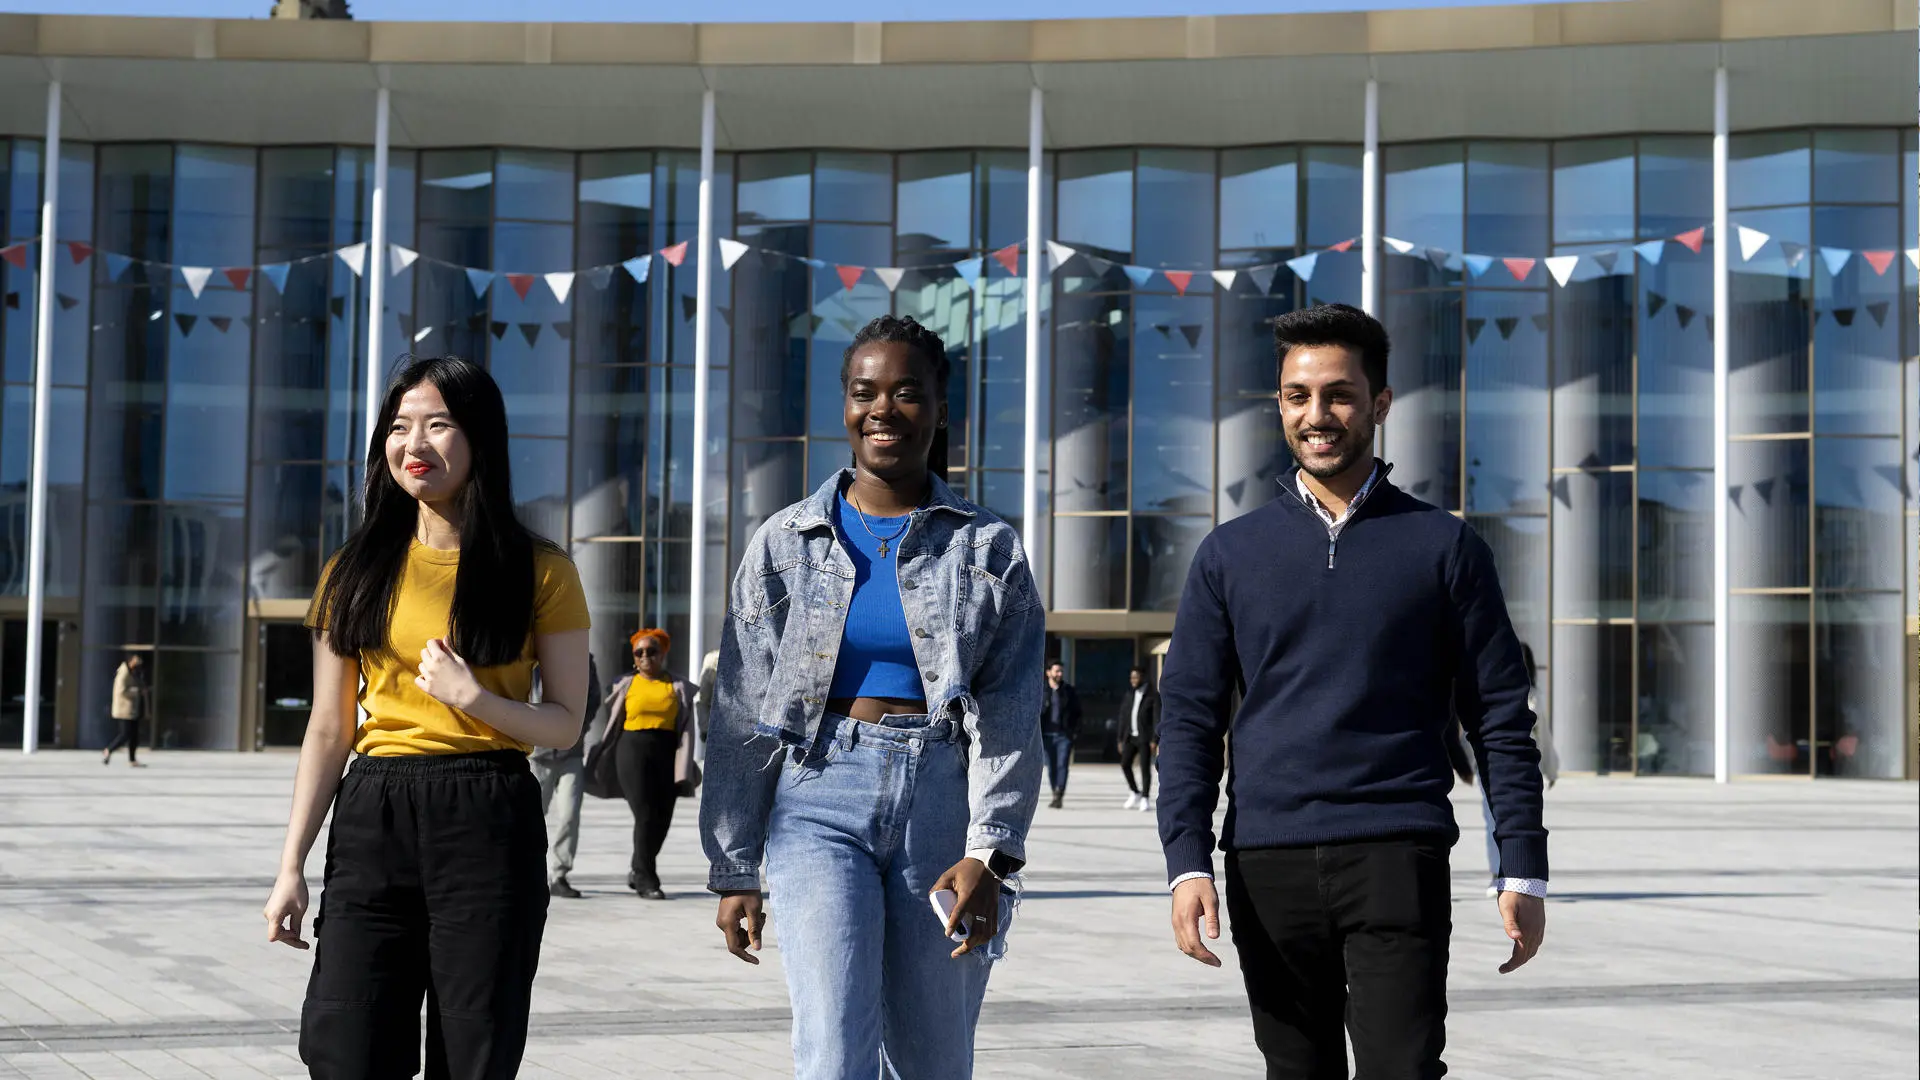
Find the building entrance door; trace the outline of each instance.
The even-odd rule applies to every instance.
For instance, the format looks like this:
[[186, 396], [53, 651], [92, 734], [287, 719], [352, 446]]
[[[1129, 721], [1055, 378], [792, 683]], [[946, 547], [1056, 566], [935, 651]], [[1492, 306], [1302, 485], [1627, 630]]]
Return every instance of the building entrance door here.
[[298, 622], [262, 622], [259, 626], [259, 726], [254, 744], [258, 747], [298, 747], [302, 742], [310, 711], [313, 677], [311, 632]]
[[[21, 746], [25, 703], [26, 657], [28, 621], [23, 618], [9, 618], [0, 627], [0, 748]], [[44, 620], [38, 729], [39, 746], [49, 748], [56, 745], [56, 704], [58, 693], [59, 650], [62, 644], [58, 620]]]

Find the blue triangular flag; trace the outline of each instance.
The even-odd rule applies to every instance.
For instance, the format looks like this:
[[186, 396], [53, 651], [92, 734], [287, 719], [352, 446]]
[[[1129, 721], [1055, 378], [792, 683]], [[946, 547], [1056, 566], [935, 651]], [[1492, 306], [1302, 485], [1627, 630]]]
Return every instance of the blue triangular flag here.
[[1666, 240], [1652, 240], [1634, 246], [1637, 253], [1651, 265], [1659, 265], [1664, 251]]
[[1318, 252], [1313, 252], [1288, 260], [1286, 264], [1301, 281], [1310, 281], [1317, 267]]
[[127, 256], [107, 252], [106, 257], [109, 276], [110, 280], [117, 282], [122, 278], [126, 271], [132, 264], [133, 260]]
[[1831, 276], [1838, 276], [1852, 257], [1853, 251], [1846, 249], [1823, 247], [1820, 251], [1821, 256], [1825, 263]]
[[827, 269], [828, 265], [824, 260], [818, 258], [808, 257], [798, 257], [800, 261], [811, 268], [819, 270]]
[[955, 263], [954, 268], [958, 275], [971, 286], [977, 283], [981, 277], [984, 265], [984, 257], [978, 256]]
[[284, 294], [290, 270], [290, 263], [281, 262], [260, 266], [260, 273], [272, 283], [277, 293]]
[[645, 284], [649, 278], [652, 256], [650, 254], [631, 258], [621, 264], [637, 283]]
[[1475, 279], [1480, 278], [1489, 270], [1495, 261], [1493, 257], [1475, 254], [1462, 254], [1460, 257], [1464, 265]]
[[1135, 288], [1145, 288], [1155, 272], [1152, 268], [1133, 265], [1123, 265], [1123, 271]]
[[465, 272], [476, 298], [484, 297], [494, 278], [493, 272], [483, 269], [467, 268]]

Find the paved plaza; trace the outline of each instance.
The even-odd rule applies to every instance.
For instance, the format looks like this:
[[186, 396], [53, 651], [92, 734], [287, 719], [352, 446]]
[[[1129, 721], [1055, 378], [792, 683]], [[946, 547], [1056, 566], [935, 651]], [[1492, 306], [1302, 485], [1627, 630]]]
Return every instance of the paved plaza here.
[[[1548, 794], [1554, 870], [1547, 948], [1531, 966], [1504, 978], [1495, 972], [1506, 951], [1484, 883], [1480, 812], [1459, 790], [1449, 1065], [1464, 1077], [1915, 1077], [1920, 1071], [1916, 922], [1920, 813], [1915, 784], [1568, 779]], [[295, 759], [289, 754], [151, 753], [149, 769], [103, 768], [92, 753], [0, 754], [0, 1080], [86, 1076], [103, 1080], [304, 1077], [293, 1046], [309, 955], [266, 945], [260, 916], [281, 841]], [[1065, 810], [1041, 810], [1030, 849], [1033, 866], [1005, 965], [995, 974], [979, 1036], [979, 1077], [1251, 1077], [1261, 1075], [1229, 945], [1225, 972], [1203, 968], [1173, 950], [1152, 815], [1124, 811], [1117, 769], [1080, 766]], [[662, 863], [670, 903], [642, 903], [622, 889], [630, 821], [625, 806], [588, 799], [577, 883], [588, 899], [553, 904], [524, 1077], [788, 1076], [786, 993], [774, 935], [759, 969], [728, 958], [713, 927], [690, 803], [685, 803]]]

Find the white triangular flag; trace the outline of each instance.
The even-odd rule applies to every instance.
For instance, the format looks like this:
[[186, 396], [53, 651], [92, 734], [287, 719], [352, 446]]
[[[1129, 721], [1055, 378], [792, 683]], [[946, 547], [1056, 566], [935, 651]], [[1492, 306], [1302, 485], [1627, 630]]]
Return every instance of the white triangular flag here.
[[1073, 257], [1076, 253], [1075, 249], [1058, 241], [1046, 240], [1050, 263], [1049, 270], [1057, 270], [1059, 266]]
[[208, 282], [212, 273], [212, 269], [207, 267], [181, 266], [180, 271], [193, 297], [197, 299]]
[[1771, 239], [1770, 235], [1758, 230], [1740, 224], [1737, 228], [1742, 261], [1750, 261], [1757, 252]]
[[1213, 270], [1211, 276], [1223, 292], [1231, 290], [1238, 276], [1238, 270]]
[[1577, 254], [1544, 258], [1544, 263], [1558, 285], [1564, 287], [1577, 267], [1580, 258]]
[[875, 267], [871, 270], [891, 294], [896, 289], [904, 277], [905, 269], [896, 267]]
[[356, 276], [363, 275], [364, 271], [367, 243], [361, 242], [343, 247], [337, 250], [336, 254]]
[[1413, 251], [1415, 245], [1411, 242], [1383, 236], [1382, 241], [1385, 245], [1397, 253], [1404, 255]]
[[543, 276], [556, 297], [561, 302], [565, 304], [576, 276], [575, 272], [551, 272]]
[[1905, 253], [1910, 262], [1918, 270], [1920, 270], [1920, 247], [1907, 249]]
[[390, 248], [390, 276], [396, 276], [412, 265], [418, 259], [418, 252], [394, 243]]
[[723, 270], [730, 271], [737, 262], [750, 250], [749, 245], [733, 239], [721, 238], [717, 241], [722, 260]]

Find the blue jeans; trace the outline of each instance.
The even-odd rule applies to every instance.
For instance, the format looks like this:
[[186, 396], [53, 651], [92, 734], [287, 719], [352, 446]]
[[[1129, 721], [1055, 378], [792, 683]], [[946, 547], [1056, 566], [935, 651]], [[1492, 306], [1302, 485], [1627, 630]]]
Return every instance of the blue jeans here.
[[966, 759], [955, 723], [918, 716], [887, 716], [879, 726], [829, 714], [810, 753], [781, 767], [765, 848], [770, 907], [791, 995], [796, 1080], [874, 1080], [877, 1075], [909, 1080], [964, 1080], [971, 1076], [974, 1032], [993, 960], [1003, 952], [1011, 905], [1002, 894], [1000, 934], [984, 952], [956, 958], [927, 897], [940, 875], [964, 857], [969, 816]]
[[1049, 730], [1042, 733], [1043, 746], [1050, 789], [1054, 792], [1062, 792], [1066, 790], [1074, 743], [1072, 736], [1064, 731]]

